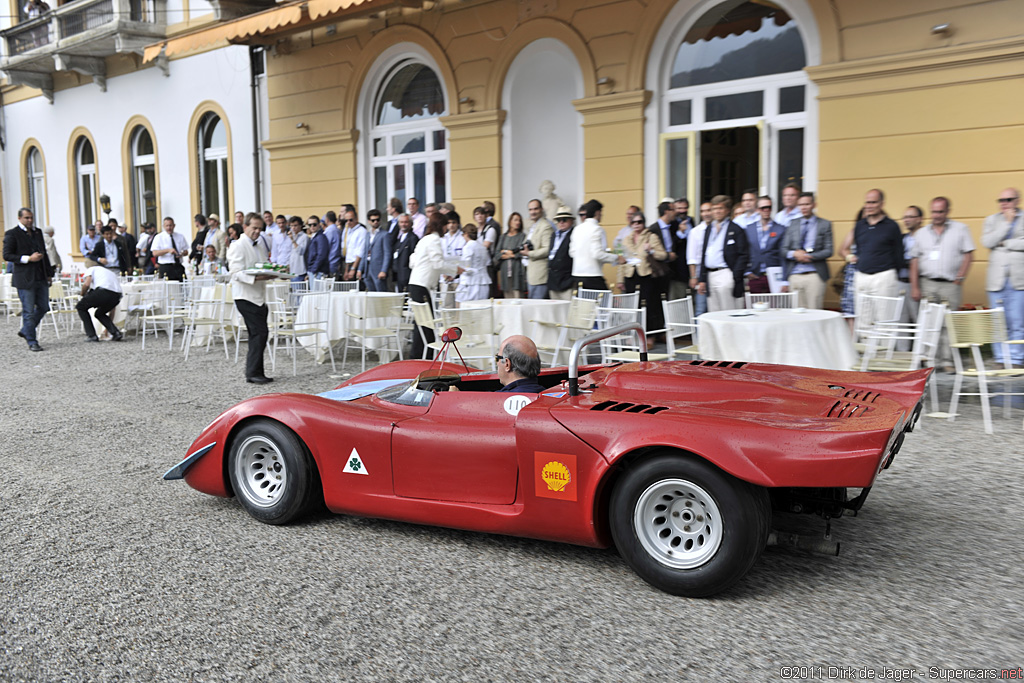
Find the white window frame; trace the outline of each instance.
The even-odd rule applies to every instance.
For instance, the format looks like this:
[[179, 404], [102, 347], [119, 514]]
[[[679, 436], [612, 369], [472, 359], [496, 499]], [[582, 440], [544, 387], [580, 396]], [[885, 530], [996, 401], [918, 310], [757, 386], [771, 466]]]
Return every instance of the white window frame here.
[[[75, 153], [77, 207], [79, 222], [82, 230], [95, 223], [99, 215], [96, 197], [96, 150], [89, 139], [82, 135], [76, 142]], [[83, 163], [83, 154], [86, 144], [92, 148], [93, 156], [93, 163], [89, 164]]]
[[29, 207], [32, 211], [36, 225], [44, 226], [48, 224], [45, 208], [46, 204], [45, 197], [45, 173], [41, 150], [33, 145], [26, 156], [26, 180], [28, 188]]
[[[199, 180], [200, 212], [205, 214], [216, 213], [222, 217], [233, 215], [229, 208], [227, 168], [228, 156], [228, 146], [214, 147], [204, 147], [204, 140], [214, 121], [225, 127], [225, 139], [227, 134], [226, 124], [220, 116], [214, 112], [204, 114], [197, 131], [197, 143], [199, 162]], [[210, 161], [215, 162], [216, 174], [216, 181], [218, 189], [218, 205], [210, 208], [208, 199], [206, 195], [206, 163]]]
[[[155, 182], [156, 159], [154, 154], [139, 154], [139, 143], [143, 133], [150, 136], [151, 144], [155, 149], [151, 134], [145, 126], [138, 125], [132, 135], [130, 144], [131, 148], [132, 178], [133, 190], [132, 194], [134, 206], [133, 212], [137, 227], [150, 220], [147, 215], [144, 193], [146, 192], [144, 173], [149, 166], [153, 170]], [[151, 189], [156, 193], [156, 186]], [[157, 222], [155, 215], [153, 223]]]
[[[358, 181], [358, 194], [362, 214], [373, 207], [385, 212], [387, 205], [377, 206], [375, 168], [385, 167], [387, 187], [385, 202], [394, 196], [394, 166], [406, 162], [406, 200], [413, 195], [419, 200], [421, 207], [428, 203], [440, 201], [451, 201], [451, 168], [449, 136], [440, 118], [448, 115], [451, 107], [445, 82], [441, 71], [430, 55], [420, 46], [410, 43], [404, 43], [385, 50], [368, 72], [360, 97], [357, 121], [359, 129], [365, 132], [357, 149], [357, 163], [360, 170]], [[376, 125], [377, 110], [387, 79], [402, 67], [411, 63], [419, 63], [432, 70], [438, 79], [445, 105], [444, 110], [437, 115], [392, 124]], [[411, 154], [394, 154], [392, 136], [422, 131], [425, 136], [425, 151]], [[439, 200], [434, 193], [434, 164], [437, 160], [445, 163], [445, 197]], [[424, 197], [416, 194], [413, 179], [413, 164], [422, 162], [426, 165]], [[433, 134], [443, 130], [445, 141], [444, 149], [433, 149]], [[385, 138], [385, 154], [374, 157], [374, 140], [378, 138]]]

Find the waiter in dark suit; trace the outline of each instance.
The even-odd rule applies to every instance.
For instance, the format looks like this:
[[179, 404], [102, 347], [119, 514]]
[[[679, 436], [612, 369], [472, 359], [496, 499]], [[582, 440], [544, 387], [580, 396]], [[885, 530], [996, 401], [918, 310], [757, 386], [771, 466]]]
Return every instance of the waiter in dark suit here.
[[743, 228], [728, 218], [732, 202], [727, 195], [717, 195], [711, 199], [712, 220], [705, 230], [699, 277], [698, 292], [708, 297], [708, 312], [743, 308], [744, 286], [744, 275], [749, 259], [749, 250], [747, 237]]
[[3, 246], [3, 257], [5, 261], [13, 263], [12, 285], [17, 289], [22, 308], [22, 327], [17, 334], [27, 341], [29, 349], [37, 352], [43, 350], [37, 341], [36, 332], [37, 326], [49, 309], [49, 285], [54, 272], [47, 255], [42, 232], [34, 227], [34, 219], [32, 211], [27, 208], [20, 208], [18, 214], [19, 225], [5, 232]]
[[391, 263], [392, 275], [395, 291], [402, 293], [407, 291], [411, 273], [410, 259], [418, 243], [419, 239], [413, 230], [412, 218], [407, 214], [402, 214], [398, 217], [397, 230], [392, 241], [393, 255]]
[[124, 275], [130, 274], [134, 265], [128, 254], [127, 250], [123, 241], [115, 239], [114, 230], [109, 224], [101, 228], [102, 239], [98, 242], [88, 257], [109, 270], [116, 271]]
[[548, 295], [549, 299], [571, 300], [574, 292], [574, 279], [572, 275], [573, 260], [569, 254], [569, 249], [575, 217], [569, 207], [563, 205], [559, 207], [554, 217], [556, 229], [552, 235], [549, 256], [548, 285]]

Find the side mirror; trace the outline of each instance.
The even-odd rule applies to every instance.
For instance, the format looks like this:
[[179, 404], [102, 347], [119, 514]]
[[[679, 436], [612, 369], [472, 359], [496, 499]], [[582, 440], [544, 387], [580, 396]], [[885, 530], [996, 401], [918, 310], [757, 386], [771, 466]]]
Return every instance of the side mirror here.
[[444, 331], [441, 336], [441, 341], [445, 343], [451, 343], [460, 340], [462, 335], [462, 330], [458, 327], [451, 327]]

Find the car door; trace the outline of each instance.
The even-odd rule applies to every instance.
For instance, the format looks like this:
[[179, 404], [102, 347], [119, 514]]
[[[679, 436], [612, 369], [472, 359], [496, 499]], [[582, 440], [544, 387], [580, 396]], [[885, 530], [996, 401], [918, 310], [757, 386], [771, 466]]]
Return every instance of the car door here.
[[518, 473], [515, 427], [516, 413], [532, 399], [522, 395], [496, 392], [440, 392], [435, 394], [427, 413], [398, 422], [392, 432], [392, 462], [395, 494], [405, 497], [470, 503], [508, 505], [515, 501]]

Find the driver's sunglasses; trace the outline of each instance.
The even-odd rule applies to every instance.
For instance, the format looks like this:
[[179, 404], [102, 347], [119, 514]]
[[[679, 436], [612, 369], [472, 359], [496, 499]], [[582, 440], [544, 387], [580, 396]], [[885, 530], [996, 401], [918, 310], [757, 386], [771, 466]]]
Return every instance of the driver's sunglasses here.
[[503, 360], [508, 358], [507, 357], [499, 354], [494, 355], [495, 363], [499, 363]]

